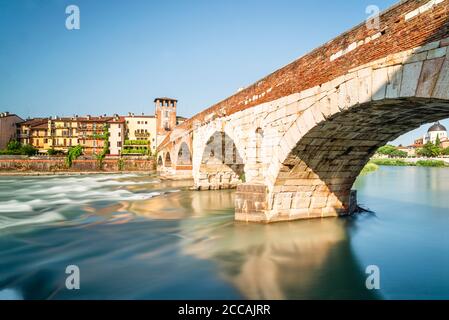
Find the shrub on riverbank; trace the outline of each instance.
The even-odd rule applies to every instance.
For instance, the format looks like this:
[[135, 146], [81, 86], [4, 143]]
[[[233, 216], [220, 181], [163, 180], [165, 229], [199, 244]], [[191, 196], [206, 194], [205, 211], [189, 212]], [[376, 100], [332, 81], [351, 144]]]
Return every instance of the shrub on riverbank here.
[[360, 173], [360, 175], [365, 175], [371, 172], [378, 170], [379, 166], [376, 164], [372, 162], [368, 162], [370, 163], [367, 163]]
[[431, 167], [443, 167], [448, 166], [444, 161], [440, 160], [420, 160], [416, 162], [416, 166]]
[[449, 166], [448, 164], [447, 164], [442, 160], [418, 160], [416, 163], [412, 162], [408, 162], [403, 160], [397, 159], [374, 159], [370, 162], [381, 166], [410, 166], [431, 167], [445, 167]]
[[376, 165], [385, 166], [406, 166], [415, 165], [412, 163], [410, 163], [403, 160], [397, 159], [374, 159], [370, 161]]

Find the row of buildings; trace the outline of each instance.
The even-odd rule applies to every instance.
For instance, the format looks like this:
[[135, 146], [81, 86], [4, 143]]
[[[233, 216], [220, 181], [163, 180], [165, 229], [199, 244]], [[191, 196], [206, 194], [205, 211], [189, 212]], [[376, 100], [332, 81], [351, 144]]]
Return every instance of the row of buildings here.
[[84, 116], [37, 118], [23, 120], [19, 116], [5, 112], [0, 114], [0, 149], [4, 149], [9, 141], [15, 139], [24, 144], [31, 145], [38, 149], [39, 153], [46, 154], [50, 149], [65, 152], [71, 147], [79, 145], [83, 147], [84, 154], [93, 155], [101, 153], [107, 138], [111, 155], [122, 155], [127, 154], [131, 155], [150, 154], [156, 151], [157, 146], [174, 127], [184, 121], [183, 117], [177, 116], [177, 100], [164, 97], [155, 99], [155, 115], [137, 115], [130, 113], [125, 116], [116, 115]]
[[436, 145], [439, 140], [439, 144], [442, 149], [449, 148], [449, 137], [446, 129], [440, 122], [436, 122], [430, 127], [427, 132], [424, 136], [419, 138], [414, 141], [414, 144], [407, 146], [399, 146], [398, 149], [407, 153], [410, 158], [416, 156], [416, 152], [418, 149], [423, 147], [426, 143], [430, 142]]

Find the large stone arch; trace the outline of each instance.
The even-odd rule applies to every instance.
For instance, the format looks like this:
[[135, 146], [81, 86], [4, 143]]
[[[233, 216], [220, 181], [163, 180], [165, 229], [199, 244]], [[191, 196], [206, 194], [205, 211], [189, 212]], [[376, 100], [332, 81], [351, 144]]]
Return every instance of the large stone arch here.
[[192, 165], [192, 150], [191, 143], [185, 139], [184, 139], [178, 143], [174, 149], [174, 155], [176, 166], [182, 166], [182, 167], [186, 166], [191, 167]]
[[[407, 132], [416, 128], [423, 124], [449, 117], [449, 54], [446, 46], [441, 46], [439, 41], [425, 46], [397, 54], [361, 67], [332, 81], [299, 93], [293, 109], [297, 114], [296, 120], [290, 124], [288, 129], [281, 137], [266, 171], [264, 183], [240, 186], [236, 198], [236, 216], [237, 220], [258, 221], [277, 221], [343, 215], [351, 211], [351, 188], [360, 171], [379, 147]], [[246, 196], [251, 189], [252, 197]]]
[[223, 127], [214, 125], [209, 127], [201, 142], [201, 145], [195, 158], [194, 171], [194, 177], [195, 187], [202, 190], [234, 188], [245, 179], [245, 160], [241, 154], [238, 147], [233, 139], [234, 135], [233, 131]]

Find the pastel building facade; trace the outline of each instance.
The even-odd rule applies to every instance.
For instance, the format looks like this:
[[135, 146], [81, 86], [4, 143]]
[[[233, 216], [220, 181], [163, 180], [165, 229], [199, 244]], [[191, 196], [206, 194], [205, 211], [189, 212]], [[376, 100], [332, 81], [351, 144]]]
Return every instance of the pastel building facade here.
[[[125, 148], [128, 152], [130, 154], [134, 153], [139, 154], [154, 154], [156, 151], [157, 145], [156, 124], [156, 120], [155, 116], [143, 115], [138, 115], [130, 114], [125, 118], [126, 130]], [[131, 150], [137, 151], [132, 153]]]
[[23, 122], [24, 120], [16, 115], [15, 114], [11, 114], [8, 112], [4, 112], [0, 113], [0, 149], [5, 149], [10, 140], [16, 139], [17, 135], [17, 123]]
[[116, 114], [112, 116], [103, 115], [99, 116], [83, 116], [40, 118], [29, 119], [25, 121], [19, 117], [12, 115], [0, 117], [1, 128], [2, 132], [0, 149], [4, 149], [10, 140], [16, 138], [23, 144], [29, 144], [39, 149], [39, 153], [45, 153], [50, 149], [66, 152], [72, 147], [78, 145], [82, 146], [84, 155], [98, 155], [103, 151], [105, 143], [105, 134], [107, 130], [110, 155], [155, 155], [158, 146], [169, 133], [178, 125], [187, 119], [177, 115], [177, 100], [170, 98], [155, 98], [155, 115], [137, 115], [130, 113], [126, 116], [120, 116]]
[[109, 129], [109, 147], [111, 155], [120, 155], [122, 151], [124, 144], [126, 131], [125, 126], [126, 125], [125, 121], [125, 117], [117, 116], [119, 115], [114, 115], [112, 119], [108, 121]]

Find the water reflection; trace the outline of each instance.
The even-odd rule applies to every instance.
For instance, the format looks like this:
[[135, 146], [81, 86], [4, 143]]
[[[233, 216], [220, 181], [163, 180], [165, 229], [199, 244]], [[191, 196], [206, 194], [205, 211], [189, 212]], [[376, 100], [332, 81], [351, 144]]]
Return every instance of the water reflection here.
[[[196, 192], [188, 190], [192, 181], [161, 181], [155, 176], [118, 175], [104, 176], [29, 178], [0, 178], [9, 182], [0, 184], [0, 297], [35, 299], [134, 299], [222, 299], [237, 298], [260, 299], [333, 299], [367, 299], [384, 297], [385, 291], [373, 292], [365, 288], [365, 266], [379, 263], [386, 272], [385, 278], [399, 297], [407, 294], [394, 287], [394, 279], [407, 274], [394, 265], [400, 264], [391, 248], [398, 249], [404, 261], [412, 261], [418, 252], [425, 252], [427, 261], [437, 261], [442, 269], [445, 260], [438, 259], [448, 247], [441, 244], [441, 232], [449, 223], [438, 206], [432, 206], [426, 217], [422, 215], [429, 207], [412, 207], [415, 202], [426, 203], [431, 192], [422, 192], [430, 185], [425, 181], [443, 177], [441, 172], [412, 171], [427, 183], [417, 186], [413, 195], [411, 172], [390, 172], [387, 179], [380, 170], [356, 182], [361, 201], [376, 212], [376, 216], [365, 215], [348, 219], [313, 220], [265, 225], [234, 222], [234, 192], [230, 190]], [[65, 266], [77, 264], [82, 271], [82, 290], [74, 293], [65, 289]], [[433, 202], [443, 206], [447, 182], [432, 182]], [[441, 287], [441, 279], [427, 273], [419, 284], [429, 283], [430, 288]], [[393, 191], [411, 193], [400, 203], [390, 200]], [[422, 248], [432, 244], [432, 250], [427, 252]], [[447, 290], [443, 287], [438, 293], [443, 296]], [[402, 279], [401, 285], [408, 284], [408, 279]], [[409, 286], [410, 292], [421, 292]], [[420, 263], [414, 263], [415, 268], [420, 268]]]
[[[121, 209], [147, 218], [158, 219], [179, 219], [179, 234], [182, 240], [180, 245], [183, 253], [198, 258], [214, 262], [218, 267], [220, 275], [238, 289], [244, 297], [252, 299], [269, 299], [306, 298], [311, 296], [311, 292], [315, 292], [316, 296], [323, 298], [335, 296], [351, 298], [374, 298], [364, 287], [365, 278], [351, 254], [348, 243], [346, 224], [345, 220], [329, 219], [267, 225], [261, 225], [238, 223], [232, 220], [234, 201], [234, 193], [230, 190], [195, 192], [183, 191], [145, 200], [131, 202]], [[342, 278], [334, 264], [333, 259], [346, 256], [344, 263], [348, 269], [356, 270], [345, 282], [339, 287], [331, 289], [336, 282], [330, 274], [335, 274], [338, 278]], [[323, 277], [327, 277], [332, 285], [322, 287], [319, 283]]]

